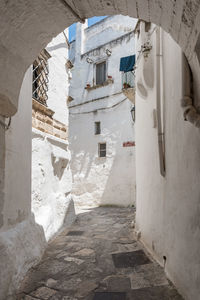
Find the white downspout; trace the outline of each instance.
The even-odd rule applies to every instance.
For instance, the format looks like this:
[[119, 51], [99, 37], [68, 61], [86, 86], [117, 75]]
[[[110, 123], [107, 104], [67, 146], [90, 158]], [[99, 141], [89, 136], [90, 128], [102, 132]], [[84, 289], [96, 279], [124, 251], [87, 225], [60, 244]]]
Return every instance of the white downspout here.
[[[161, 73], [160, 75], [162, 55], [161, 50], [161, 31], [159, 27], [157, 27], [156, 32], [156, 103], [157, 109], [157, 128], [158, 142], [159, 158], [160, 170], [160, 174], [164, 177], [166, 172], [165, 171], [165, 154], [164, 139], [164, 135], [162, 123], [161, 110], [161, 97], [162, 99], [161, 92]], [[163, 87], [163, 82], [162, 85]]]

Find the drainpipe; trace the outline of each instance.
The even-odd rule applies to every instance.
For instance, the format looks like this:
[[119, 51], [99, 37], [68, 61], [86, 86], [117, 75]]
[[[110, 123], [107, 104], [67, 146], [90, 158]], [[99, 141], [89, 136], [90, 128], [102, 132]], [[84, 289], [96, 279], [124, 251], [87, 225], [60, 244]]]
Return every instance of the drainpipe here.
[[[159, 156], [160, 172], [161, 176], [165, 177], [165, 154], [164, 139], [164, 135], [162, 123], [161, 110], [162, 112], [161, 105], [161, 101], [162, 97], [161, 92], [161, 61], [163, 60], [161, 50], [161, 40], [162, 36], [161, 35], [161, 31], [159, 27], [157, 27], [156, 34], [156, 96], [157, 116], [157, 126], [158, 144]], [[162, 85], [163, 87], [163, 82]]]
[[181, 100], [181, 105], [184, 109], [184, 118], [185, 120], [190, 122], [196, 126], [198, 128], [200, 128], [200, 115], [197, 111], [195, 107], [193, 106], [193, 102], [191, 90], [191, 73], [189, 65], [186, 58], [184, 54], [182, 56], [182, 83], [183, 93], [183, 97]]

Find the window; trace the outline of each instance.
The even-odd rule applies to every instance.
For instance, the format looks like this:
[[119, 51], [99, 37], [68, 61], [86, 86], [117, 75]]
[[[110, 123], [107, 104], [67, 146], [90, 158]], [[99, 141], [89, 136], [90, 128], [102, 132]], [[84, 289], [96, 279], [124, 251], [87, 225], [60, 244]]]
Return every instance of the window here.
[[106, 143], [99, 143], [99, 150], [98, 148], [99, 152], [98, 150], [99, 154], [99, 157], [106, 157]]
[[102, 61], [104, 62], [98, 63], [96, 65], [96, 85], [101, 84], [103, 84], [106, 80], [106, 61]]
[[33, 63], [33, 72], [32, 91], [32, 97], [39, 102], [44, 105], [47, 106], [48, 93], [48, 72], [49, 74], [48, 65], [48, 60], [51, 56], [50, 55], [46, 49], [43, 49], [39, 55]]
[[100, 122], [95, 122], [95, 135], [97, 135], [101, 133], [101, 126]]

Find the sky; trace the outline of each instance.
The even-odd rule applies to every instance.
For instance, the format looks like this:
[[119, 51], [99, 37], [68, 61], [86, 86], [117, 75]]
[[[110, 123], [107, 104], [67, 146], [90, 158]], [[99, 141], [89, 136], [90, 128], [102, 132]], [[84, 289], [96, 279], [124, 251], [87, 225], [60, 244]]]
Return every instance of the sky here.
[[[76, 31], [76, 23], [72, 24], [69, 28], [69, 42], [73, 41], [74, 39], [75, 41]], [[96, 16], [88, 19], [88, 27], [89, 27], [105, 18], [106, 18], [106, 16], [102, 16], [96, 17]]]

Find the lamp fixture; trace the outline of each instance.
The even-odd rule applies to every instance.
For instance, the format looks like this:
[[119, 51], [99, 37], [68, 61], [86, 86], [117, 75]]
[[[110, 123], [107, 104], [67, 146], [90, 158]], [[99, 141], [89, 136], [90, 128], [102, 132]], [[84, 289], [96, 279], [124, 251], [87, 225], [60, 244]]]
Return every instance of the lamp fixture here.
[[107, 56], [111, 56], [112, 52], [111, 50], [107, 49], [105, 51], [107, 55]]
[[91, 64], [95, 62], [90, 58], [88, 56], [86, 59], [86, 62]]
[[131, 111], [131, 116], [134, 124], [135, 122], [135, 105], [134, 105], [131, 110], [130, 113]]

